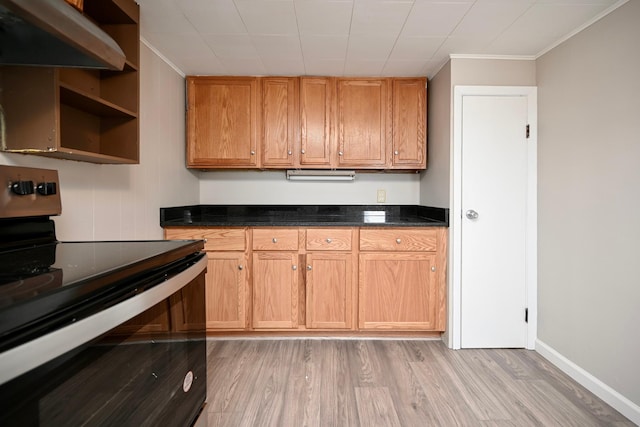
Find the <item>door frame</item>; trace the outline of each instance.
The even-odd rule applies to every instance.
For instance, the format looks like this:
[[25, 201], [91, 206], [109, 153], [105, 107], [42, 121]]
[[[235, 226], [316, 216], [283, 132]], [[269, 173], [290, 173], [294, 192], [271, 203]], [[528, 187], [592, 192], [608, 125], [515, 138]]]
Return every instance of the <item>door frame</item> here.
[[452, 205], [451, 214], [450, 243], [451, 275], [449, 279], [449, 288], [450, 302], [448, 347], [455, 349], [461, 349], [461, 287], [462, 205], [462, 105], [464, 96], [523, 96], [528, 98], [528, 121], [530, 130], [527, 153], [528, 171], [527, 184], [526, 233], [526, 275], [525, 280], [528, 315], [526, 349], [534, 350], [537, 333], [537, 87], [531, 86], [454, 86], [451, 161], [451, 195]]

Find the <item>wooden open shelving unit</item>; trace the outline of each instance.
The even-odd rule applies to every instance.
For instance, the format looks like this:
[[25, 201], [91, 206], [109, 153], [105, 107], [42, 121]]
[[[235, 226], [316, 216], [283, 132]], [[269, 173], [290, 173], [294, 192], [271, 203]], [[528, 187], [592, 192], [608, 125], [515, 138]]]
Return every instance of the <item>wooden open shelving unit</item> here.
[[0, 100], [5, 116], [5, 139], [2, 144], [2, 151], [29, 153], [96, 163], [127, 164], [139, 164], [139, 8], [134, 0], [84, 0], [84, 14], [98, 25], [116, 41], [127, 57], [123, 71], [69, 68], [33, 67], [12, 66], [0, 67], [0, 79], [2, 86]]

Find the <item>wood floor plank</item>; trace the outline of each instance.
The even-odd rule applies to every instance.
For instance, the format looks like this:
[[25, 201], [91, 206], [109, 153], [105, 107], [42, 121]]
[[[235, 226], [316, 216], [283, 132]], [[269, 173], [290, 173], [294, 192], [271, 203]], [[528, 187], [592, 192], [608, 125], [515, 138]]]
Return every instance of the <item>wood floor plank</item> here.
[[434, 361], [427, 358], [424, 362], [409, 362], [422, 386], [430, 403], [431, 408], [433, 408], [435, 418], [438, 420], [440, 425], [449, 426], [463, 426], [476, 425], [479, 421], [469, 409], [459, 395], [459, 391], [451, 382], [451, 378], [447, 375], [442, 373], [437, 365]]
[[391, 396], [387, 387], [355, 387], [356, 402], [360, 420], [368, 420], [366, 425], [374, 427], [401, 427]]
[[[227, 341], [218, 347], [209, 352], [208, 361], [208, 407], [215, 412], [235, 412], [243, 410], [240, 402], [245, 401], [253, 391], [252, 386], [255, 373], [261, 369], [263, 359], [260, 354], [260, 341]], [[218, 353], [223, 357], [217, 357]]]
[[430, 346], [434, 358], [442, 370], [448, 374], [452, 381], [457, 385], [461, 397], [478, 420], [487, 421], [509, 421], [513, 419], [511, 413], [508, 408], [509, 404], [498, 390], [505, 386], [493, 376], [482, 376], [478, 375], [473, 365], [466, 362], [462, 354], [466, 352], [471, 352], [475, 350], [464, 350], [456, 352], [452, 352], [443, 345], [439, 346]]
[[374, 344], [377, 351], [381, 354], [383, 364], [387, 367], [387, 385], [392, 397], [400, 423], [404, 426], [425, 425], [436, 425], [437, 421], [433, 415], [434, 411], [430, 404], [425, 391], [410, 365], [411, 362], [418, 362], [425, 359], [416, 356], [417, 347], [405, 345], [407, 341], [379, 341]]
[[[519, 351], [514, 351], [513, 355], [526, 364], [530, 366], [532, 371], [535, 373], [534, 377], [538, 379], [544, 379], [555, 387], [566, 398], [575, 405], [592, 414], [602, 422], [608, 425], [612, 425], [620, 422], [624, 423], [628, 421], [627, 419], [575, 381], [536, 352], [521, 350]], [[500, 352], [496, 352], [491, 355], [497, 360], [501, 358], [505, 358], [505, 354]]]
[[342, 426], [359, 425], [359, 421], [355, 398], [355, 385], [350, 374], [352, 370], [351, 361], [348, 355], [355, 352], [352, 341], [322, 341], [321, 390], [321, 413], [322, 425], [331, 425]]
[[383, 371], [384, 367], [380, 365], [379, 361], [373, 348], [372, 341], [366, 340], [364, 341], [346, 341], [349, 351], [348, 352], [350, 364], [350, 368], [349, 372], [353, 381], [356, 386], [376, 386], [383, 385], [379, 374]]
[[300, 344], [293, 341], [274, 341], [267, 342], [262, 349], [264, 351], [262, 367], [257, 373], [253, 386], [254, 392], [248, 402], [248, 406], [242, 418], [241, 424], [259, 426], [280, 426], [284, 400], [284, 393], [289, 376], [289, 368], [292, 357], [292, 347]]
[[321, 361], [322, 352], [319, 347], [320, 341], [305, 340], [293, 348], [293, 355], [291, 363], [289, 378], [285, 392], [282, 425], [293, 426], [304, 426], [315, 427], [321, 425], [320, 410], [320, 401], [321, 397], [320, 390], [321, 383], [319, 380], [322, 374]]
[[526, 381], [517, 379], [509, 373], [504, 371], [498, 363], [491, 357], [491, 353], [497, 350], [480, 350], [466, 351], [460, 351], [460, 355], [476, 370], [477, 374], [483, 377], [492, 384], [496, 393], [499, 393], [504, 402], [507, 404], [512, 418], [517, 425], [538, 426], [547, 426], [549, 422], [545, 414], [539, 414], [539, 408], [532, 399], [529, 394]]
[[333, 340], [302, 339], [294, 340], [208, 340], [208, 403], [206, 416], [210, 427], [288, 426], [344, 426], [348, 427], [369, 426], [482, 426], [486, 427], [531, 426], [604, 426], [627, 427], [635, 425], [534, 352], [525, 350], [449, 350], [439, 341], [401, 340]]

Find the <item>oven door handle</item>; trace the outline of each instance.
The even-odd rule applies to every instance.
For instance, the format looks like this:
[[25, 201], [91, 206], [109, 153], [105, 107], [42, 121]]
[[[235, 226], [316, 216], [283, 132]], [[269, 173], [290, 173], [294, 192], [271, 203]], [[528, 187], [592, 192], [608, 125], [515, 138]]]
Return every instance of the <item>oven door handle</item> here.
[[147, 290], [92, 315], [6, 351], [0, 354], [0, 385], [94, 339], [150, 308], [181, 289], [193, 280], [205, 270], [207, 263], [206, 257], [203, 256], [194, 264], [178, 274]]

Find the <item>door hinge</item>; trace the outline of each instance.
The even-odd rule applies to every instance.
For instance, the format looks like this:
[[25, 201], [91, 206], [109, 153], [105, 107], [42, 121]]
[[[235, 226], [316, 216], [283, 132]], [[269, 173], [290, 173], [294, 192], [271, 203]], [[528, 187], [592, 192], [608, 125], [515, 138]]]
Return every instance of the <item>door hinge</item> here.
[[525, 308], [525, 323], [528, 323], [528, 308]]
[[526, 138], [529, 139], [530, 135], [530, 126], [528, 123], [526, 126]]

